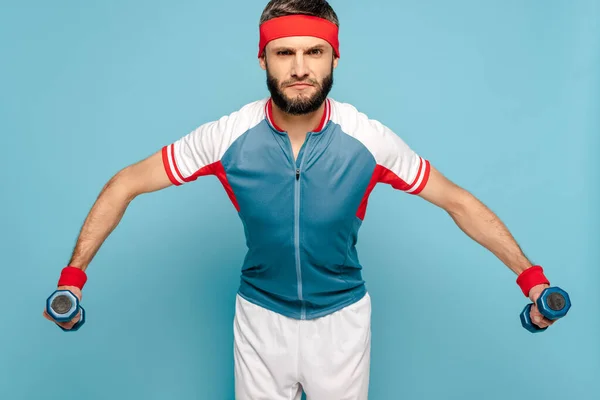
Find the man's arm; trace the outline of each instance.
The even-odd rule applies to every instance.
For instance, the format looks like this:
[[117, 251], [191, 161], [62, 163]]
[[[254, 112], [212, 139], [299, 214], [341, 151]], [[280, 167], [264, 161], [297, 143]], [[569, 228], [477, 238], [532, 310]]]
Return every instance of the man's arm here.
[[489, 250], [495, 255], [509, 268], [518, 275], [526, 269], [533, 265], [527, 258], [505, 225], [495, 214], [472, 194], [452, 182], [431, 166], [430, 176], [426, 186], [418, 195], [424, 199], [444, 209], [461, 229], [471, 238]]
[[68, 265], [81, 268], [84, 272], [102, 244], [119, 223], [128, 206], [134, 198], [141, 194], [156, 191], [172, 185], [168, 177], [163, 164], [161, 150], [148, 157], [123, 169], [116, 174], [105, 184], [87, 217], [82, 227], [72, 256]]

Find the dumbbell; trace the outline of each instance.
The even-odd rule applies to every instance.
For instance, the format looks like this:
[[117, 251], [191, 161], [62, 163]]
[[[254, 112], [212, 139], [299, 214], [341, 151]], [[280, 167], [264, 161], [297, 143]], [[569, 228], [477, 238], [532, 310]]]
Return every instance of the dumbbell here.
[[85, 321], [85, 311], [79, 303], [79, 299], [69, 290], [56, 290], [47, 300], [47, 305], [46, 310], [48, 314], [58, 322], [67, 322], [73, 319], [77, 314], [79, 310], [81, 313], [79, 321], [70, 329], [66, 329], [57, 324], [65, 332], [76, 331], [84, 325]]
[[[558, 287], [549, 287], [544, 290], [536, 302], [538, 309], [543, 316], [551, 320], [556, 320], [565, 316], [569, 310], [571, 306], [570, 298], [566, 292]], [[548, 328], [540, 328], [533, 323], [531, 319], [530, 313], [533, 303], [529, 303], [524, 309], [520, 315], [522, 326], [530, 332], [537, 333], [545, 331]]]

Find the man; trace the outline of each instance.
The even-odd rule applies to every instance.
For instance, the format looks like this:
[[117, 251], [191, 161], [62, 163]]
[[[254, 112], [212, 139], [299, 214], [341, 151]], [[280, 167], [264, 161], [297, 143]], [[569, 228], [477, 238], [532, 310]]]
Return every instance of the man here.
[[[540, 267], [532, 265], [501, 221], [472, 194], [452, 183], [387, 127], [359, 112], [351, 105], [328, 98], [340, 55], [338, 39], [339, 23], [336, 14], [325, 0], [270, 0], [260, 19], [259, 65], [266, 71], [270, 98], [255, 101], [218, 120], [203, 125], [144, 160], [124, 168], [108, 181], [87, 217], [68, 266], [62, 270], [58, 288], [72, 290], [79, 298], [87, 276], [84, 272], [105, 239], [118, 224], [130, 202], [138, 195], [192, 182], [201, 176], [215, 175], [223, 185], [244, 226], [248, 246], [236, 300], [234, 328], [235, 388], [236, 399], [299, 400], [303, 389], [309, 400], [366, 399], [368, 393], [371, 337], [371, 306], [355, 247], [358, 231], [366, 212], [368, 197], [376, 183], [386, 183], [401, 191], [418, 196], [446, 210], [464, 232], [493, 253], [515, 273], [522, 291], [534, 302], [549, 284]], [[532, 307], [531, 318], [541, 328], [553, 324]], [[77, 322], [78, 317], [60, 325], [68, 329]]]

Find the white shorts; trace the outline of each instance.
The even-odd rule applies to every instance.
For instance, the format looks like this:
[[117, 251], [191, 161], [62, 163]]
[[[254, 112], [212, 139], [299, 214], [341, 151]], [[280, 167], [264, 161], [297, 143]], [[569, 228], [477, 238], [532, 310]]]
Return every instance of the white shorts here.
[[362, 299], [329, 315], [311, 320], [296, 320], [271, 311], [247, 301], [237, 293], [234, 329], [235, 400], [300, 400], [303, 389], [308, 400], [364, 400], [368, 399], [371, 337], [371, 300], [368, 292]]

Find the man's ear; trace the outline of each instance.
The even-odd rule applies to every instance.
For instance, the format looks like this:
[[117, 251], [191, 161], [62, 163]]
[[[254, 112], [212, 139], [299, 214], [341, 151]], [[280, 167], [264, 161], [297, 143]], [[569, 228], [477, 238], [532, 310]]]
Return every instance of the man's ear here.
[[264, 70], [266, 70], [266, 55], [264, 51], [260, 58], [259, 59], [259, 63], [260, 67]]
[[333, 65], [334, 70], [336, 67], [337, 69], [338, 63], [339, 58], [334, 56]]

